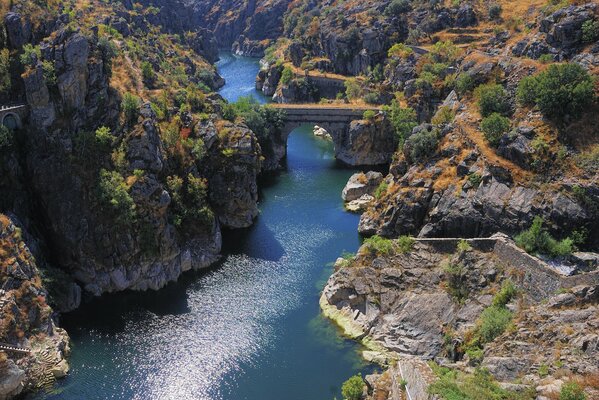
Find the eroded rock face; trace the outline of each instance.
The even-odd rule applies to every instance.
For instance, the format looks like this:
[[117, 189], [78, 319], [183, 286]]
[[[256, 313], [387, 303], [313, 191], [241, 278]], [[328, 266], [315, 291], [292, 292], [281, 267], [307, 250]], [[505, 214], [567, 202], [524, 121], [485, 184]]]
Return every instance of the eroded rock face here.
[[0, 399], [12, 398], [24, 390], [37, 387], [48, 380], [64, 376], [60, 371], [68, 371], [68, 365], [65, 359], [70, 352], [69, 339], [65, 331], [57, 327], [52, 318], [53, 311], [48, 304], [48, 293], [42, 283], [36, 262], [28, 247], [23, 241], [23, 231], [14, 224], [7, 216], [0, 214], [0, 264], [2, 268], [0, 275], [0, 282], [3, 288], [0, 292], [0, 307], [3, 318], [0, 328], [0, 341], [11, 346], [32, 350], [24, 354], [10, 352], [1, 354], [3, 371], [0, 381]]
[[357, 173], [352, 175], [342, 192], [342, 197], [344, 201], [349, 202], [356, 200], [366, 194], [373, 194], [374, 192], [383, 180], [383, 174], [379, 172], [370, 171], [366, 173]]
[[8, 12], [4, 18], [8, 40], [12, 48], [16, 49], [21, 47], [25, 44], [29, 42], [32, 36], [32, 27], [31, 22], [28, 17], [23, 17], [21, 14], [13, 12]]
[[257, 203], [258, 193], [256, 178], [261, 169], [260, 157], [261, 153], [260, 146], [257, 139], [251, 130], [244, 126], [238, 126], [231, 123], [227, 123], [219, 129], [230, 132], [224, 138], [218, 151], [226, 155], [216, 154], [212, 160], [209, 173], [210, 199], [215, 208], [220, 222], [223, 226], [234, 228], [249, 227], [258, 213]]
[[336, 158], [350, 165], [377, 165], [390, 163], [397, 146], [397, 140], [393, 129], [388, 119], [379, 115], [378, 117], [370, 121], [366, 120], [360, 120], [352, 121], [348, 130], [339, 138], [335, 138], [335, 154]]

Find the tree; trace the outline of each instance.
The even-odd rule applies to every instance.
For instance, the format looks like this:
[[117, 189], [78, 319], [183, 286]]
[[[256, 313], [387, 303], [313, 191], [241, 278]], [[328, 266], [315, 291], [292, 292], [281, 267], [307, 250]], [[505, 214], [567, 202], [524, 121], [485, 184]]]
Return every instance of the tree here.
[[510, 112], [510, 105], [508, 101], [507, 94], [501, 85], [495, 84], [485, 84], [478, 86], [475, 90], [475, 96], [478, 101], [478, 105], [480, 112], [483, 117], [486, 117], [493, 113], [498, 113], [504, 115], [508, 115]]
[[5, 48], [5, 49], [0, 50], [0, 92], [8, 92], [11, 88], [10, 60], [10, 54], [9, 50]]
[[28, 67], [34, 67], [41, 58], [41, 51], [38, 46], [34, 46], [29, 43], [23, 46], [23, 52], [20, 57], [20, 61], [23, 66]]
[[145, 61], [141, 63], [142, 78], [145, 85], [150, 88], [155, 84], [156, 78], [156, 74], [152, 66], [149, 62]]
[[493, 146], [498, 146], [501, 138], [510, 128], [510, 120], [498, 113], [492, 113], [492, 114], [484, 118], [481, 123], [481, 128], [488, 142]]
[[401, 147], [406, 139], [411, 133], [414, 127], [418, 126], [416, 112], [411, 108], [402, 108], [397, 100], [393, 100], [390, 106], [385, 108], [385, 110], [390, 116], [391, 122], [393, 126], [400, 145]]
[[0, 150], [7, 148], [11, 146], [13, 141], [13, 134], [11, 130], [5, 126], [1, 124], [0, 125]]
[[125, 119], [125, 123], [128, 125], [134, 124], [137, 120], [139, 112], [140, 100], [138, 97], [130, 93], [125, 93], [122, 100], [122, 107]]
[[358, 80], [354, 78], [351, 78], [345, 81], [346, 93], [346, 94], [349, 99], [357, 99], [361, 97], [363, 92], [360, 84]]
[[100, 198], [104, 205], [108, 208], [113, 210], [118, 215], [118, 220], [124, 223], [131, 222], [135, 216], [135, 203], [128, 192], [128, 188], [122, 176], [116, 171], [110, 171], [103, 169], [100, 172], [99, 186]]
[[281, 74], [281, 78], [280, 80], [283, 85], [286, 85], [290, 83], [293, 77], [293, 72], [290, 67], [285, 67], [282, 72]]
[[343, 396], [346, 400], [357, 400], [361, 399], [363, 392], [364, 387], [364, 383], [362, 378], [359, 374], [354, 376], [353, 376], [343, 383], [341, 391]]
[[561, 121], [568, 116], [576, 118], [593, 103], [595, 98], [594, 89], [594, 81], [590, 74], [580, 65], [572, 63], [550, 65], [548, 69], [536, 75], [522, 79], [518, 87], [517, 96], [520, 103], [530, 105], [536, 105], [545, 116], [553, 120]]
[[414, 162], [423, 162], [435, 152], [439, 143], [439, 138], [440, 134], [438, 129], [433, 129], [429, 131], [424, 129], [409, 137], [406, 142], [406, 147], [409, 152], [410, 159]]

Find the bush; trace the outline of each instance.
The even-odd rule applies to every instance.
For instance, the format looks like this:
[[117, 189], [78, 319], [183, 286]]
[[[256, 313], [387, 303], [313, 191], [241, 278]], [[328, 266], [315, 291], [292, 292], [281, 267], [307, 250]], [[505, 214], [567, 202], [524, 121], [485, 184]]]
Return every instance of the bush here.
[[455, 112], [448, 106], [441, 106], [431, 120], [431, 123], [436, 125], [447, 124], [452, 123], [455, 117]]
[[551, 54], [543, 54], [537, 59], [543, 64], [548, 64], [554, 61], [554, 56]]
[[409, 137], [406, 143], [409, 149], [409, 156], [413, 162], [422, 162], [435, 153], [436, 150], [439, 143], [439, 131], [436, 129], [432, 129], [431, 131], [423, 130]]
[[403, 235], [398, 238], [397, 242], [398, 252], [401, 253], [407, 253], [411, 252], [413, 248], [415, 243], [415, 239], [409, 236], [403, 236]]
[[5, 49], [0, 50], [0, 92], [8, 92], [11, 88], [10, 60], [10, 54], [9, 50], [5, 48]]
[[516, 296], [517, 292], [515, 285], [513, 284], [511, 280], [504, 281], [500, 290], [494, 297], [492, 303], [493, 306], [501, 307], [505, 306]]
[[397, 43], [392, 46], [388, 51], [388, 57], [397, 57], [403, 59], [407, 58], [409, 55], [413, 54], [413, 49], [406, 45], [402, 43]]
[[508, 115], [510, 112], [510, 105], [508, 101], [507, 94], [501, 85], [495, 84], [484, 84], [477, 87], [475, 91], [475, 96], [478, 101], [478, 105], [480, 112], [483, 117], [486, 117], [493, 113], [498, 113], [504, 115]]
[[363, 96], [364, 101], [368, 104], [379, 104], [381, 103], [381, 99], [379, 94], [375, 92], [370, 92]]
[[473, 173], [467, 176], [470, 183], [473, 187], [478, 188], [480, 185], [482, 181], [482, 177], [478, 174], [477, 173]]
[[111, 132], [110, 128], [103, 126], [98, 128], [95, 132], [95, 138], [97, 143], [101, 146], [107, 148], [111, 146], [113, 142], [114, 138], [111, 133]]
[[41, 60], [41, 51], [39, 47], [28, 43], [23, 46], [23, 52], [20, 57], [21, 64], [25, 67], [36, 67], [37, 62]]
[[371, 255], [387, 255], [391, 253], [394, 248], [393, 241], [389, 239], [384, 238], [377, 235], [368, 238], [364, 241], [364, 244]]
[[580, 65], [572, 63], [550, 65], [548, 69], [536, 75], [522, 79], [518, 87], [517, 96], [520, 103], [528, 105], [536, 105], [546, 117], [560, 121], [569, 115], [575, 119], [594, 102], [594, 81], [590, 74]]
[[466, 73], [462, 73], [458, 75], [455, 81], [455, 89], [457, 93], [463, 96], [467, 93], [471, 92], [474, 88], [476, 83], [474, 79], [470, 74]]
[[120, 222], [125, 223], [129, 223], [135, 218], [135, 204], [128, 192], [128, 188], [122, 176], [117, 171], [108, 171], [103, 168], [100, 172], [99, 186], [100, 198], [106, 207], [113, 210], [116, 214]]
[[409, 12], [412, 8], [409, 0], [392, 0], [392, 2], [385, 8], [384, 13], [387, 16], [397, 16]]
[[223, 107], [223, 118], [233, 121], [238, 117], [243, 118], [248, 127], [253, 131], [261, 142], [261, 144], [265, 144], [265, 140], [271, 137], [282, 129], [284, 125], [284, 112], [268, 106], [261, 106], [254, 97], [249, 96], [247, 97], [241, 97], [234, 103], [229, 104]]
[[145, 61], [141, 63], [141, 65], [142, 79], [145, 85], [150, 88], [153, 87], [154, 84], [156, 80], [156, 74], [152, 66], [149, 62]]
[[559, 400], [586, 400], [587, 398], [583, 390], [580, 385], [573, 381], [564, 383], [560, 391]]
[[416, 112], [411, 108], [402, 108], [397, 100], [393, 100], [390, 106], [385, 108], [385, 111], [389, 114], [391, 122], [394, 128], [395, 133], [398, 139], [400, 146], [402, 146], [405, 140], [411, 133], [414, 127], [418, 126]]
[[1, 124], [0, 125], [0, 150], [7, 148], [11, 146], [13, 142], [13, 133], [10, 129], [5, 126]]
[[377, 188], [374, 193], [374, 197], [377, 199], [380, 199], [383, 194], [388, 190], [388, 184], [384, 181], [382, 182], [381, 182]]
[[500, 18], [501, 17], [502, 9], [501, 5], [497, 4], [493, 4], [489, 6], [488, 14], [490, 19], [492, 20], [496, 20]]
[[481, 344], [492, 342], [497, 337], [502, 334], [511, 322], [512, 318], [512, 313], [507, 308], [493, 305], [486, 308], [481, 314], [477, 331]]
[[499, 144], [500, 140], [503, 135], [509, 131], [510, 127], [510, 120], [506, 117], [503, 116], [498, 113], [492, 113], [492, 114], [484, 118], [481, 123], [481, 129], [485, 137], [490, 144], [496, 148]]
[[590, 19], [583, 23], [582, 28], [582, 41], [588, 43], [593, 42], [599, 38], [599, 21]]
[[55, 86], [57, 83], [57, 79], [54, 64], [50, 61], [43, 61], [42, 64], [43, 75], [45, 80], [46, 84], [50, 86]]
[[363, 91], [361, 86], [358, 80], [354, 78], [350, 78], [345, 81], [346, 92], [346, 96], [350, 99], [359, 99], [362, 95]]
[[447, 264], [444, 268], [447, 280], [447, 285], [449, 294], [458, 302], [463, 302], [468, 298], [469, 292], [468, 288], [465, 283], [464, 270], [462, 264]]
[[473, 374], [466, 374], [432, 364], [433, 370], [439, 377], [429, 388], [429, 393], [438, 395], [447, 400], [490, 400], [535, 398], [533, 397], [525, 397], [521, 394], [502, 389], [489, 372], [485, 369], [477, 368]]
[[462, 239], [458, 242], [457, 247], [458, 252], [463, 253], [472, 250], [472, 247], [467, 240], [463, 239]]
[[281, 75], [280, 82], [284, 85], [286, 85], [290, 83], [293, 77], [293, 72], [290, 67], [285, 67], [282, 72]]
[[361, 399], [363, 393], [364, 387], [364, 383], [360, 375], [353, 376], [343, 383], [341, 390], [343, 397], [347, 400], [357, 400]]
[[544, 222], [543, 218], [537, 215], [534, 219], [530, 228], [516, 236], [515, 239], [516, 244], [530, 254], [545, 254], [555, 257], [569, 255], [574, 251], [574, 244], [572, 239], [568, 238], [558, 241], [551, 236], [543, 226]]
[[363, 119], [370, 121], [374, 119], [376, 115], [376, 112], [372, 110], [366, 110], [363, 114]]
[[134, 124], [138, 118], [140, 103], [140, 99], [136, 96], [130, 93], [125, 93], [122, 100], [122, 107], [125, 119], [125, 123], [128, 125]]

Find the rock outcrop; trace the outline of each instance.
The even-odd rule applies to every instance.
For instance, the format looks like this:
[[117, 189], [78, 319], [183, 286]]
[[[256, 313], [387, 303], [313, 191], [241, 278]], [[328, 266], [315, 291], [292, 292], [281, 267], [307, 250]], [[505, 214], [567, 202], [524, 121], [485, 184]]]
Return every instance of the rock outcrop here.
[[380, 165], [390, 163], [397, 145], [397, 139], [390, 122], [386, 117], [380, 115], [371, 120], [360, 120], [352, 121], [348, 129], [341, 138], [335, 140], [336, 144], [335, 153], [336, 158], [350, 165]]
[[0, 280], [4, 283], [0, 295], [0, 307], [2, 318], [0, 322], [0, 342], [23, 351], [12, 351], [0, 350], [0, 366], [2, 370], [0, 381], [0, 398], [11, 398], [26, 390], [38, 388], [66, 375], [68, 368], [66, 358], [70, 353], [69, 339], [65, 331], [56, 326], [53, 319], [53, 312], [48, 303], [48, 294], [44, 286], [35, 260], [28, 247], [23, 240], [23, 231], [12, 222], [7, 216], [0, 214]]

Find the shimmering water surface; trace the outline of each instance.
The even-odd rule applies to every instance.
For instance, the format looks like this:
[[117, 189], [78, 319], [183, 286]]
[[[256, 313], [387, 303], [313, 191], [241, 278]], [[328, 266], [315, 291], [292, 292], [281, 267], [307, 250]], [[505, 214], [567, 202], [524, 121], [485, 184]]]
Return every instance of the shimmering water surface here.
[[[70, 375], [60, 383], [55, 393], [36, 397], [51, 399], [105, 399], [330, 400], [339, 394], [339, 385], [352, 374], [372, 369], [360, 360], [356, 344], [340, 337], [335, 327], [319, 315], [318, 300], [320, 290], [331, 272], [330, 263], [345, 250], [354, 252], [360, 243], [357, 231], [358, 216], [344, 212], [340, 196], [341, 189], [353, 171], [339, 166], [333, 158], [331, 145], [313, 136], [310, 127], [294, 131], [289, 138], [287, 170], [261, 182], [260, 216], [253, 227], [246, 230], [225, 233], [225, 256], [222, 263], [209, 271], [184, 275], [180, 281], [158, 292], [118, 294], [99, 299], [64, 317], [62, 322], [74, 340]], [[233, 58], [225, 53], [218, 68], [229, 83], [221, 92], [229, 101], [245, 91], [248, 82], [253, 82], [257, 68], [256, 60]]]

